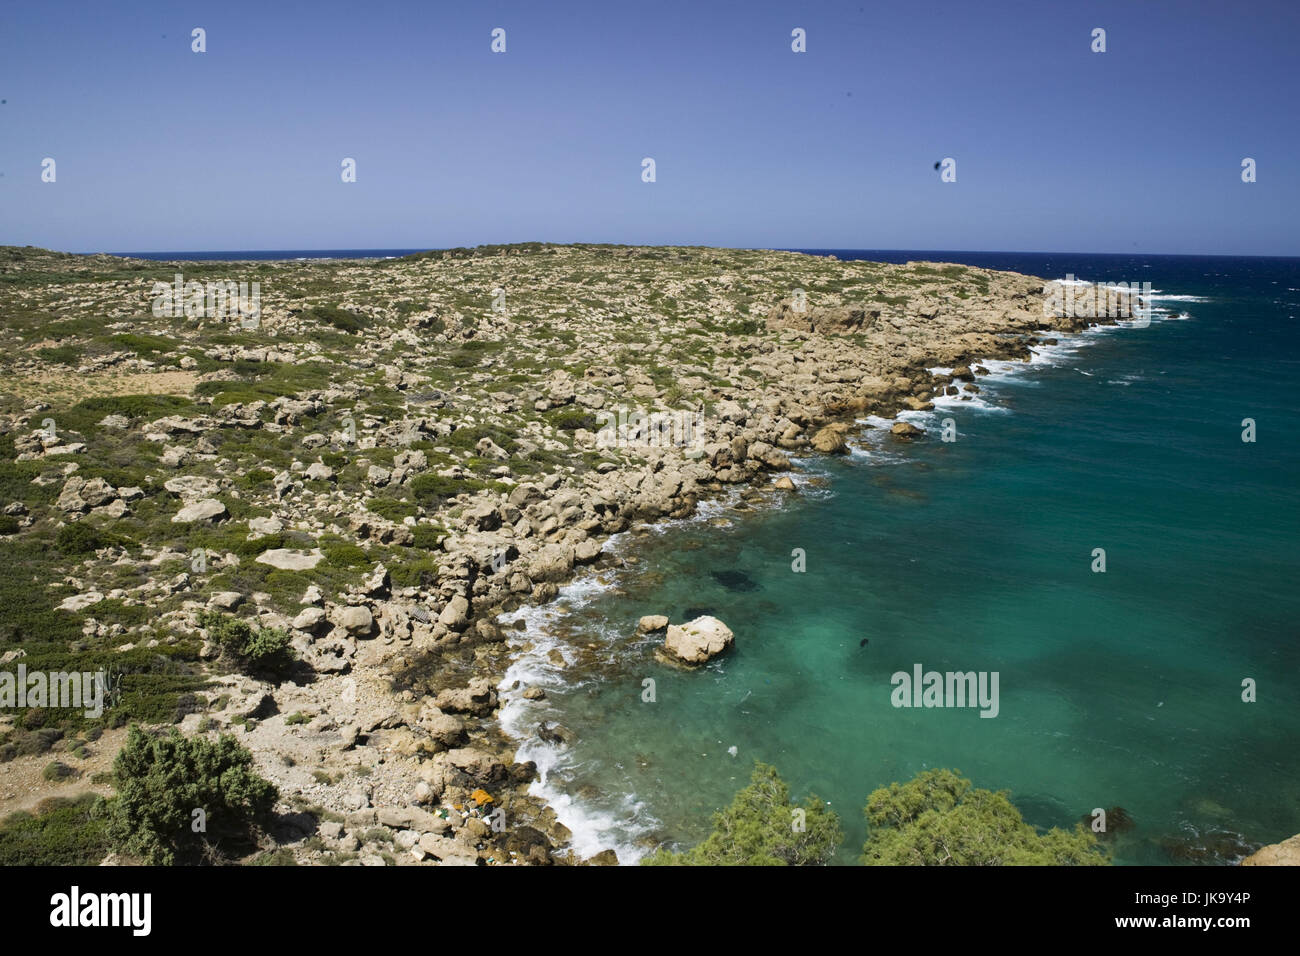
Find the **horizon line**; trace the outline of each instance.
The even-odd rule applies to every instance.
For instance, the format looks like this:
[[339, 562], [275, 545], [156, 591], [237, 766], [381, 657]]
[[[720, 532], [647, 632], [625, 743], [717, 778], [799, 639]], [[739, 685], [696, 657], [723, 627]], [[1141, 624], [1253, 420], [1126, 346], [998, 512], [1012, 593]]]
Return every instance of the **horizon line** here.
[[[69, 255], [108, 255], [122, 257], [149, 255], [177, 255], [227, 253], [263, 253], [396, 252], [420, 253], [482, 248], [486, 246], [519, 246], [533, 244], [548, 246], [606, 246], [630, 248], [692, 248], [752, 251], [816, 252], [833, 254], [837, 252], [897, 252], [1038, 255], [1138, 255], [1185, 258], [1300, 259], [1300, 255], [1224, 253], [1178, 253], [1135, 251], [1050, 250], [1024, 249], [969, 249], [873, 246], [812, 246], [790, 247], [700, 244], [688, 243], [641, 243], [588, 241], [556, 242], [544, 240], [521, 240], [513, 242], [484, 243], [468, 246], [353, 247], [341, 246], [314, 249], [300, 248], [268, 248], [105, 251], [101, 250], [78, 251], [66, 250]], [[48, 248], [28, 245], [19, 248]]]

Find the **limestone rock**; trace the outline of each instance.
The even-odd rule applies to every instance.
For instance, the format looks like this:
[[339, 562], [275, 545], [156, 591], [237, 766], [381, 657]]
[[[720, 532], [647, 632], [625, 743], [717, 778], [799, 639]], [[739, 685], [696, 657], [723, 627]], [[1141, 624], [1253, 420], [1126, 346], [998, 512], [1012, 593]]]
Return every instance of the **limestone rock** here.
[[227, 515], [226, 505], [215, 499], [207, 498], [186, 505], [171, 519], [173, 523], [188, 523], [211, 522]]
[[639, 619], [637, 627], [637, 633], [642, 634], [647, 634], [654, 633], [665, 630], [669, 624], [669, 618], [664, 615], [645, 615]]
[[300, 571], [314, 569], [324, 557], [322, 552], [318, 549], [314, 549], [310, 552], [298, 551], [290, 549], [271, 549], [261, 553], [255, 559], [257, 563], [262, 563], [281, 570], [289, 570]]
[[703, 664], [722, 653], [734, 644], [734, 634], [724, 623], [714, 617], [705, 615], [683, 625], [669, 625], [663, 649], [670, 658], [679, 662], [694, 665]]
[[1300, 866], [1300, 834], [1276, 844], [1265, 846], [1243, 860], [1241, 866]]
[[469, 621], [470, 605], [466, 598], [460, 595], [455, 595], [443, 610], [438, 619], [438, 623], [450, 630], [463, 631]]
[[924, 431], [918, 427], [908, 422], [897, 422], [892, 425], [890, 432], [892, 436], [904, 439], [910, 439], [915, 436], [924, 434]]
[[434, 706], [443, 711], [455, 713], [468, 713], [477, 716], [486, 716], [496, 708], [498, 702], [496, 690], [487, 678], [476, 678], [463, 688], [445, 689], [437, 694], [434, 700]]
[[822, 453], [839, 454], [847, 454], [848, 450], [847, 442], [840, 430], [832, 426], [826, 426], [819, 430], [812, 439], [812, 445], [814, 449]]
[[214, 497], [218, 491], [218, 485], [213, 479], [203, 476], [179, 476], [165, 482], [164, 487], [167, 491], [178, 496], [187, 503], [201, 499]]
[[337, 625], [353, 636], [367, 636], [373, 631], [374, 621], [371, 611], [366, 606], [349, 606], [340, 610], [337, 616]]

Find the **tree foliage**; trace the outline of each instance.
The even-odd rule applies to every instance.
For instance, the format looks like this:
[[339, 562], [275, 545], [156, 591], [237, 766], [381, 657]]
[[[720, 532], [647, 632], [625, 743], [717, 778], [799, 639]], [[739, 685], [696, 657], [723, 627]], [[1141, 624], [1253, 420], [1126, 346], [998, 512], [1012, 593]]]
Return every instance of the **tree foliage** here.
[[714, 830], [700, 845], [680, 853], [663, 850], [643, 860], [644, 865], [727, 865], [754, 866], [827, 865], [843, 837], [838, 817], [811, 793], [802, 805], [792, 804], [789, 789], [773, 767], [756, 761], [750, 784], [738, 792], [730, 806], [713, 815]]
[[113, 767], [117, 797], [111, 803], [108, 833], [117, 849], [154, 865], [198, 862], [249, 848], [254, 842], [257, 829], [269, 821], [278, 793], [275, 786], [254, 772], [251, 753], [230, 736], [223, 735], [213, 742], [203, 737], [185, 737], [175, 730], [153, 735], [133, 725]]
[[869, 865], [1103, 865], [1109, 863], [1108, 855], [1097, 843], [1095, 836], [1078, 824], [1072, 832], [1054, 828], [1042, 834], [1024, 820], [1005, 792], [977, 789], [957, 771], [938, 769], [921, 773], [905, 784], [894, 783], [871, 793], [864, 811], [870, 833], [864, 848], [863, 862]]
[[243, 671], [251, 675], [281, 678], [289, 673], [296, 661], [289, 634], [282, 628], [254, 628], [248, 621], [206, 610], [199, 614], [198, 624], [207, 631], [210, 639], [233, 657]]

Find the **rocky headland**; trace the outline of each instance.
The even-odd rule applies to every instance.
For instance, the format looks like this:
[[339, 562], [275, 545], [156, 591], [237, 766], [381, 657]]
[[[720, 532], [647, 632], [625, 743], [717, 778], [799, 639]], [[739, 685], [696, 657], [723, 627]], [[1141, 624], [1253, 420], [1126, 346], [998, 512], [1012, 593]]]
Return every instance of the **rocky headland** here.
[[[792, 491], [791, 456], [845, 453], [867, 417], [929, 408], [937, 394], [973, 398], [987, 359], [1027, 359], [1044, 337], [1116, 319], [1046, 310], [1044, 279], [944, 263], [877, 264], [770, 251], [528, 244], [443, 251], [389, 261], [168, 263], [0, 247], [2, 501], [6, 559], [0, 650], [5, 666], [82, 657], [121, 671], [118, 722], [177, 723], [185, 734], [235, 733], [282, 795], [276, 843], [300, 862], [356, 865], [570, 863], [566, 829], [527, 790], [535, 775], [493, 719], [504, 698], [536, 699], [538, 689], [500, 685], [515, 649], [529, 638], [496, 620], [525, 603], [548, 602], [573, 574], [619, 563], [606, 540], [639, 524], [692, 514], [701, 500], [739, 486], [755, 497]], [[204, 624], [215, 612], [289, 634], [299, 664], [274, 680], [239, 671]], [[733, 637], [724, 624], [644, 619], [642, 632], [668, 631], [666, 647], [693, 664], [723, 651]], [[35, 729], [7, 712], [0, 720], [0, 744], [14, 748], [0, 775], [14, 782], [23, 763], [50, 759], [23, 746]], [[211, 283], [258, 283], [259, 314], [215, 314]], [[181, 289], [199, 282], [199, 295], [159, 308], [159, 284]], [[927, 440], [914, 424], [895, 424], [893, 441]]]

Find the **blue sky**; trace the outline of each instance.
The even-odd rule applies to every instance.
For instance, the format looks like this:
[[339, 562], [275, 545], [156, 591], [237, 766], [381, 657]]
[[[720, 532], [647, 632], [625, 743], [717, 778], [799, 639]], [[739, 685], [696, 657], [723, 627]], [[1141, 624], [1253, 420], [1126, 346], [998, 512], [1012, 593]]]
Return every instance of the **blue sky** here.
[[[253, 249], [424, 248], [531, 240], [805, 247], [1300, 255], [1298, 2], [1099, 2], [765, 2], [480, 2], [222, 3], [16, 3], [5, 6], [0, 31], [0, 242], [81, 251]], [[941, 183], [934, 162], [957, 159], [957, 183]], [[357, 183], [340, 182], [342, 158], [357, 159]], [[207, 31], [207, 53], [191, 53], [190, 30]], [[1256, 159], [1258, 182], [1241, 182], [1242, 158]], [[641, 158], [655, 158], [657, 182], [641, 182]], [[790, 51], [794, 27], [807, 30], [807, 53]], [[1106, 29], [1107, 53], [1089, 50], [1094, 27]], [[489, 50], [494, 27], [506, 29], [506, 54]], [[57, 161], [57, 182], [40, 181], [45, 156]]]

